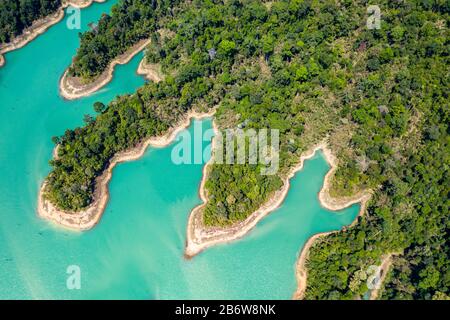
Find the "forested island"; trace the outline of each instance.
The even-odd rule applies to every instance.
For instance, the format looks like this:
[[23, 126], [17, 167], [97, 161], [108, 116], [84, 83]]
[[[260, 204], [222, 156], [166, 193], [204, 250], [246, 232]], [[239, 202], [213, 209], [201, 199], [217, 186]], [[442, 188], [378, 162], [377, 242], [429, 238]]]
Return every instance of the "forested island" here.
[[280, 133], [280, 169], [276, 176], [260, 176], [261, 165], [212, 165], [205, 185], [209, 200], [203, 213], [204, 225], [227, 227], [244, 220], [282, 187], [284, 179], [303, 153], [327, 137], [329, 146], [338, 157], [338, 168], [332, 181], [330, 192], [333, 197], [349, 196], [371, 189], [373, 194], [365, 212], [351, 228], [319, 238], [311, 248], [307, 263], [308, 281], [304, 299], [350, 299], [362, 297], [368, 290], [363, 274], [370, 265], [379, 265], [383, 255], [395, 253], [380, 299], [448, 299], [450, 282], [448, 198], [449, 174], [449, 110], [448, 106], [449, 60], [449, 3], [445, 1], [377, 1], [382, 13], [381, 29], [367, 29], [367, 1], [241, 1], [141, 1], [121, 0], [109, 14], [102, 17], [97, 28], [82, 35], [80, 47], [69, 73], [89, 80], [99, 75], [114, 58], [145, 37], [152, 40], [146, 51], [147, 63], [157, 65], [164, 74], [164, 79], [157, 83], [148, 83], [133, 94], [119, 97], [107, 105], [95, 103], [96, 117], [86, 116], [84, 127], [67, 130], [63, 136], [53, 138], [58, 147], [57, 158], [52, 160], [44, 196], [59, 208], [75, 214], [91, 205], [95, 195], [96, 179], [103, 174], [115, 154], [136, 146], [147, 138], [163, 134], [192, 109], [207, 111], [217, 106], [215, 121], [220, 129], [245, 125], [249, 129], [278, 129]]

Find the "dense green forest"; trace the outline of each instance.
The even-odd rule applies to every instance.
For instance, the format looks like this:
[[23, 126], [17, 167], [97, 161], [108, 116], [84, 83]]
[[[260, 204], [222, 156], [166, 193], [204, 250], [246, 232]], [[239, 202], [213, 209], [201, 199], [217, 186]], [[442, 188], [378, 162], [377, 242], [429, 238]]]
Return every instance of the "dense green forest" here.
[[[107, 106], [96, 104], [97, 118], [87, 117], [85, 127], [65, 131], [65, 136], [54, 139], [60, 144], [58, 160], [53, 160], [45, 196], [63, 209], [80, 210], [91, 203], [96, 178], [103, 172], [114, 154], [137, 144], [146, 137], [164, 132], [189, 109], [219, 107], [215, 117], [220, 128], [237, 127], [278, 129], [280, 133], [280, 170], [276, 176], [260, 175], [260, 165], [212, 165], [206, 186], [210, 200], [203, 214], [207, 225], [227, 225], [245, 218], [279, 189], [289, 168], [297, 162], [301, 153], [329, 135], [331, 147], [340, 161], [332, 186], [333, 196], [348, 195], [370, 188], [375, 192], [365, 213], [354, 227], [322, 238], [312, 247], [307, 265], [308, 273], [307, 299], [349, 299], [362, 296], [367, 290], [366, 282], [359, 277], [371, 265], [378, 265], [383, 254], [398, 253], [385, 283], [382, 299], [427, 299], [448, 297], [450, 283], [448, 230], [449, 184], [449, 110], [448, 106], [449, 60], [449, 2], [424, 0], [406, 1], [378, 1], [381, 11], [381, 29], [366, 28], [368, 1], [282, 1], [230, 0], [181, 2], [175, 7], [151, 16], [148, 24], [152, 41], [147, 51], [148, 62], [159, 64], [166, 78], [158, 83], [148, 83], [132, 95], [119, 97]], [[106, 20], [104, 30], [96, 34], [91, 31], [82, 36], [82, 47], [105, 41], [104, 32], [114, 25], [124, 8], [135, 2], [141, 11], [150, 6], [139, 1], [121, 1]], [[77, 75], [94, 76], [100, 72], [90, 50], [79, 49], [76, 61], [86, 60]], [[109, 55], [106, 43], [98, 58], [102, 65], [117, 53]], [[169, 8], [158, 1], [153, 1], [156, 8]], [[135, 40], [135, 29], [130, 27], [130, 37]], [[133, 41], [123, 43], [123, 49], [130, 46]], [[118, 33], [128, 34], [126, 27]]]
[[15, 37], [21, 34], [25, 28], [29, 27], [35, 21], [57, 11], [61, 6], [62, 0], [2, 0], [0, 3], [0, 44], [8, 43]]
[[100, 19], [97, 25], [89, 31], [81, 34], [80, 45], [72, 65], [69, 69], [69, 75], [79, 77], [85, 81], [91, 81], [105, 70], [112, 60], [143, 39], [148, 39], [149, 35], [153, 33], [164, 24], [165, 18], [173, 15], [173, 8], [181, 1], [177, 0], [150, 1], [146, 0], [120, 0], [118, 4], [114, 5], [110, 15], [104, 14]]
[[347, 86], [342, 92], [347, 101], [340, 115], [356, 126], [348, 140], [349, 152], [340, 152], [342, 162], [334, 180], [334, 190], [337, 195], [347, 193], [362, 187], [376, 188], [376, 192], [365, 214], [354, 227], [349, 230], [327, 237], [315, 245], [311, 251], [308, 266], [308, 287], [306, 299], [349, 299], [362, 294], [367, 290], [365, 281], [358, 281], [358, 271], [366, 271], [369, 265], [379, 265], [381, 255], [389, 253], [400, 253], [394, 260], [393, 271], [389, 274], [382, 299], [428, 299], [449, 297], [450, 281], [449, 230], [449, 125], [448, 85], [449, 81], [449, 42], [448, 23], [449, 3], [427, 1], [401, 2], [385, 1], [380, 3], [383, 17], [380, 31], [361, 29], [351, 47], [357, 51], [364, 45], [364, 52], [353, 54], [352, 79], [353, 86]]

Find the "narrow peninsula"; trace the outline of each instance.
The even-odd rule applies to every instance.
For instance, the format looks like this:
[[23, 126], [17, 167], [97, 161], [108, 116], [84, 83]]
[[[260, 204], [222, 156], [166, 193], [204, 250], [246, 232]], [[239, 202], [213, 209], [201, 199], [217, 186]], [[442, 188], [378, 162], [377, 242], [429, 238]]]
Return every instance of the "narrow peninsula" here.
[[130, 48], [124, 53], [117, 57], [109, 63], [108, 67], [96, 78], [89, 82], [80, 77], [70, 77], [70, 68], [65, 71], [60, 81], [60, 93], [63, 98], [70, 100], [78, 99], [93, 94], [107, 84], [112, 80], [115, 66], [119, 64], [127, 64], [134, 56], [140, 52], [149, 44], [149, 40], [141, 40]]
[[[106, 207], [109, 198], [108, 185], [112, 177], [112, 173], [114, 168], [118, 163], [136, 160], [143, 156], [148, 147], [164, 147], [172, 143], [178, 133], [188, 127], [192, 119], [201, 119], [211, 117], [215, 111], [201, 113], [201, 112], [192, 111], [181, 117], [177, 124], [165, 131], [168, 131], [160, 136], [150, 137], [127, 150], [122, 151], [109, 160], [109, 164], [106, 170], [99, 176], [95, 180], [94, 190], [92, 203], [86, 208], [75, 212], [61, 209], [45, 198], [47, 183], [45, 180], [41, 187], [38, 198], [38, 213], [40, 217], [47, 219], [67, 228], [81, 231], [88, 230], [95, 226], [99, 221]], [[55, 149], [54, 156], [56, 161], [58, 161], [58, 145]]]
[[[186, 240], [185, 257], [191, 258], [202, 251], [211, 246], [232, 241], [244, 236], [262, 219], [268, 214], [276, 210], [283, 202], [289, 190], [290, 180], [295, 174], [303, 168], [304, 161], [309, 159], [315, 155], [320, 149], [331, 167], [325, 178], [323, 186], [318, 195], [321, 205], [327, 209], [335, 211], [343, 209], [355, 203], [361, 203], [360, 215], [365, 211], [366, 204], [370, 197], [370, 192], [363, 192], [355, 196], [342, 198], [334, 198], [330, 196], [329, 191], [330, 181], [337, 167], [336, 160], [331, 151], [327, 146], [327, 142], [324, 141], [307, 151], [301, 156], [298, 165], [293, 166], [291, 170], [284, 179], [282, 188], [276, 191], [270, 196], [268, 201], [251, 214], [245, 220], [226, 227], [209, 227], [204, 225], [203, 218], [203, 210], [208, 200], [205, 188], [208, 172], [208, 163], [204, 168], [199, 194], [204, 203], [193, 209], [189, 217]], [[308, 250], [306, 244], [302, 254]]]

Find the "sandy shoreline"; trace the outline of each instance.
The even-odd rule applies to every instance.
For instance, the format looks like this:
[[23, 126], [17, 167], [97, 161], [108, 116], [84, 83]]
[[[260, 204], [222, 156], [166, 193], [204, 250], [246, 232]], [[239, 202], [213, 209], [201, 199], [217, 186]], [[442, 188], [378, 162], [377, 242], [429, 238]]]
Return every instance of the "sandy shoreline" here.
[[139, 64], [137, 71], [137, 74], [140, 75], [144, 76], [146, 79], [157, 83], [163, 80], [164, 80], [164, 76], [163, 76], [161, 71], [157, 65], [152, 65], [147, 63], [145, 57], [144, 57]]
[[[308, 257], [309, 251], [312, 246], [315, 242], [319, 238], [341, 231], [341, 230], [330, 231], [316, 234], [309, 238], [305, 244], [302, 249], [299, 257], [296, 264], [296, 269], [297, 289], [293, 296], [293, 300], [299, 300], [303, 299], [306, 290], [307, 282], [307, 271], [306, 264]], [[360, 211], [354, 221], [348, 226], [344, 227], [345, 228], [351, 227], [357, 223], [359, 217], [363, 215], [367, 207], [368, 200], [370, 199], [371, 195], [370, 193], [365, 193], [367, 194], [362, 195], [359, 201], [353, 202], [349, 202], [348, 205], [336, 210], [340, 210], [353, 204], [359, 202], [361, 203]], [[326, 193], [323, 187], [320, 193]], [[322, 203], [321, 201], [322, 206], [327, 207]]]
[[366, 200], [369, 196], [366, 194], [346, 199], [332, 199], [328, 193], [329, 187], [329, 180], [336, 169], [336, 160], [327, 146], [325, 142], [322, 142], [308, 151], [303, 153], [297, 166], [291, 169], [288, 175], [285, 179], [283, 187], [279, 190], [262, 206], [242, 222], [237, 223], [229, 227], [223, 228], [204, 227], [202, 219], [202, 210], [209, 199], [205, 193], [204, 186], [207, 178], [209, 163], [204, 167], [202, 180], [199, 191], [200, 197], [203, 203], [192, 210], [189, 217], [185, 253], [186, 258], [190, 258], [194, 256], [210, 246], [235, 240], [245, 235], [263, 218], [268, 214], [277, 209], [283, 202], [289, 190], [290, 184], [290, 180], [297, 172], [303, 168], [304, 161], [313, 157], [318, 150], [322, 150], [327, 160], [331, 167], [330, 171], [326, 175], [323, 187], [319, 194], [319, 200], [323, 207], [330, 210], [340, 210], [353, 204]]
[[[138, 159], [143, 156], [148, 146], [157, 147], [164, 147], [172, 143], [178, 133], [188, 127], [192, 119], [199, 119], [211, 117], [214, 113], [215, 109], [207, 113], [199, 113], [191, 110], [177, 125], [172, 128], [163, 136], [149, 138], [134, 148], [120, 153], [113, 157], [108, 168], [102, 175], [97, 177], [93, 203], [86, 209], [79, 212], [69, 212], [59, 209], [49, 201], [43, 198], [43, 194], [46, 184], [45, 180], [39, 191], [37, 212], [39, 216], [52, 221], [63, 227], [76, 230], [88, 230], [95, 226], [99, 221], [107, 204], [109, 196], [108, 185], [111, 179], [114, 167], [119, 163]], [[55, 157], [57, 151], [53, 151]]]
[[69, 68], [67, 68], [60, 80], [59, 87], [60, 95], [67, 100], [72, 100], [91, 95], [107, 84], [112, 80], [115, 66], [119, 64], [127, 64], [134, 56], [140, 52], [150, 43], [149, 39], [140, 41], [121, 55], [117, 57], [111, 62], [106, 70], [93, 82], [86, 84], [81, 84], [79, 80], [68, 76], [68, 72]]
[[43, 18], [36, 21], [29, 27], [24, 30], [22, 34], [18, 36], [10, 42], [1, 46], [0, 47], [0, 68], [6, 63], [5, 57], [2, 55], [11, 51], [19, 49], [35, 39], [42, 34], [49, 28], [63, 19], [65, 15], [65, 9], [70, 6], [76, 7], [81, 9], [89, 6], [95, 2], [103, 3], [107, 0], [70, 0], [68, 1], [64, 1], [61, 7], [54, 13], [48, 16]]
[[326, 236], [333, 233], [338, 231], [331, 231], [329, 232], [325, 232], [316, 234], [309, 238], [307, 242], [303, 246], [301, 253], [297, 261], [296, 268], [297, 290], [293, 295], [292, 299], [299, 300], [303, 299], [306, 290], [307, 278], [307, 270], [305, 265], [309, 251], [311, 247], [317, 239], [323, 236]]
[[[326, 209], [334, 211], [341, 210], [356, 203], [360, 203], [361, 205], [358, 215], [352, 223], [344, 228], [350, 227], [356, 224], [358, 220], [358, 217], [362, 216], [366, 210], [368, 202], [372, 196], [371, 191], [367, 191], [350, 197], [346, 197], [334, 198], [330, 196], [329, 189], [331, 185], [331, 180], [337, 168], [337, 160], [331, 152], [331, 150], [325, 147], [322, 150], [328, 163], [330, 164], [331, 168], [327, 173], [324, 179], [324, 183], [322, 188], [318, 195], [320, 203]], [[297, 289], [293, 296], [293, 299], [300, 300], [304, 298], [307, 282], [307, 272], [306, 263], [308, 258], [309, 250], [316, 240], [323, 236], [326, 236], [333, 233], [341, 231], [343, 229], [316, 234], [307, 240], [302, 249], [296, 264]]]

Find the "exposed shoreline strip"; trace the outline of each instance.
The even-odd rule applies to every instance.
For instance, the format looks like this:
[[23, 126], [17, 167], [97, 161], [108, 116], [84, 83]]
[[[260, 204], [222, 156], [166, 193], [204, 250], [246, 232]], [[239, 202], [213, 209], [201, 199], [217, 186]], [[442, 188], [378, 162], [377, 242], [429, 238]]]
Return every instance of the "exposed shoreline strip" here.
[[163, 76], [161, 71], [159, 70], [157, 65], [152, 65], [148, 63], [147, 62], [145, 57], [144, 57], [139, 64], [137, 71], [137, 74], [145, 77], [146, 79], [157, 83], [163, 80], [164, 80], [164, 76]]
[[46, 31], [52, 26], [59, 22], [64, 18], [65, 14], [65, 9], [70, 6], [72, 6], [80, 9], [87, 8], [95, 2], [102, 3], [107, 0], [70, 0], [62, 3], [62, 6], [54, 13], [48, 16], [41, 19], [37, 20], [29, 27], [23, 30], [22, 34], [18, 36], [8, 43], [0, 46], [0, 67], [5, 66], [6, 60], [3, 55], [9, 52], [19, 49], [23, 47], [27, 44], [35, 39]]
[[148, 146], [157, 147], [163, 147], [167, 146], [173, 142], [179, 132], [183, 130], [189, 126], [192, 119], [201, 119], [211, 117], [215, 111], [214, 109], [207, 113], [201, 113], [193, 111], [188, 112], [183, 118], [178, 125], [171, 128], [165, 135], [157, 137], [151, 137], [144, 141], [134, 148], [120, 153], [114, 156], [110, 162], [109, 166], [102, 175], [97, 178], [95, 187], [94, 200], [92, 204], [84, 210], [77, 212], [70, 212], [59, 209], [49, 201], [43, 198], [46, 182], [45, 180], [39, 191], [37, 212], [39, 216], [54, 222], [61, 226], [71, 229], [80, 231], [91, 229], [99, 222], [108, 202], [109, 196], [108, 185], [111, 179], [114, 167], [119, 163], [129, 161], [136, 160], [143, 156]]
[[[297, 289], [293, 296], [293, 300], [302, 300], [306, 291], [307, 283], [307, 269], [306, 264], [308, 257], [310, 249], [317, 239], [341, 231], [342, 230], [337, 230], [326, 232], [316, 234], [309, 238], [305, 244], [302, 249], [296, 264], [296, 269]], [[368, 201], [371, 196], [370, 192], [361, 196], [360, 200], [361, 206], [358, 215], [350, 225], [345, 227], [348, 228], [354, 226], [357, 222], [359, 217], [363, 215], [366, 210]], [[355, 203], [351, 203], [342, 208], [335, 210], [340, 210]], [[326, 191], [323, 192], [326, 193]]]
[[[324, 148], [323, 151], [325, 158], [331, 167], [324, 179], [324, 183], [322, 188], [318, 195], [320, 204], [326, 209], [334, 211], [341, 210], [356, 203], [360, 203], [361, 207], [357, 216], [352, 223], [348, 226], [346, 228], [354, 226], [357, 222], [359, 217], [363, 215], [366, 210], [368, 202], [373, 194], [371, 190], [364, 191], [351, 197], [345, 197], [335, 198], [331, 197], [330, 192], [331, 180], [337, 168], [337, 161], [329, 148]], [[301, 250], [296, 266], [297, 289], [293, 296], [293, 299], [300, 300], [304, 298], [307, 284], [307, 271], [306, 264], [310, 249], [316, 240], [322, 237], [341, 231], [343, 229], [316, 234], [310, 237]]]
[[108, 67], [97, 79], [90, 83], [86, 84], [82, 84], [75, 78], [69, 77], [68, 74], [69, 68], [67, 68], [60, 80], [59, 87], [60, 95], [67, 100], [73, 100], [88, 96], [94, 93], [107, 84], [113, 79], [114, 70], [116, 65], [121, 64], [119, 65], [127, 64], [134, 56], [140, 52], [151, 42], [148, 38], [140, 41], [130, 48], [124, 53], [111, 61]]

